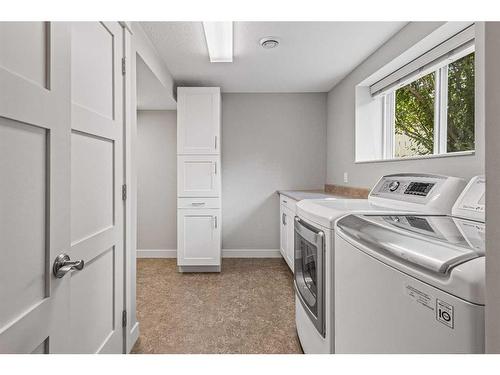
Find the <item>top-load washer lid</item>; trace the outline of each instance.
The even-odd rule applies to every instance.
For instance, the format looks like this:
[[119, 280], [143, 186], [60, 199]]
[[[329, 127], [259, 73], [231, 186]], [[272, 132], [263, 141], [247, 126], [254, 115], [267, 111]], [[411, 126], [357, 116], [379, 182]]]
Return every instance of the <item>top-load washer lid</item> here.
[[350, 215], [339, 220], [337, 226], [343, 235], [374, 252], [400, 262], [417, 266], [438, 274], [446, 274], [452, 267], [484, 255], [485, 248], [484, 233], [484, 224], [467, 220], [459, 219], [448, 216], [389, 215], [384, 216]]

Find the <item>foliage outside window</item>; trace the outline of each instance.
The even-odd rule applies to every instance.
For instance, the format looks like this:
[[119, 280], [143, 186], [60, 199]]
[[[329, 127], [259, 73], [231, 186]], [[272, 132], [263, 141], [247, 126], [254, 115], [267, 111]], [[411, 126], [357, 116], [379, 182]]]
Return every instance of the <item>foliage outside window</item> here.
[[386, 107], [388, 127], [389, 148], [386, 153], [386, 157], [412, 157], [422, 155], [441, 154], [474, 150], [474, 90], [475, 86], [474, 53], [470, 53], [397, 89], [386, 96]]

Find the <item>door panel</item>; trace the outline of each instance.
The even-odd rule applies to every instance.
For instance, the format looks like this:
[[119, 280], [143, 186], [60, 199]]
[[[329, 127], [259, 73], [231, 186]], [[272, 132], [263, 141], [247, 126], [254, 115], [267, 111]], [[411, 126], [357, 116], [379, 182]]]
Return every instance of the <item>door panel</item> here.
[[26, 23], [0, 23], [0, 146], [0, 236], [1, 240], [0, 263], [0, 353], [62, 352], [68, 345], [67, 335], [61, 327], [69, 327], [69, 292], [67, 280], [54, 278], [51, 271], [52, 262], [56, 256], [69, 248], [69, 197], [70, 167], [69, 131], [70, 113], [69, 98], [70, 34], [67, 24], [61, 23], [50, 24], [30, 22]]
[[103, 231], [113, 226], [113, 209], [114, 187], [113, 164], [113, 140], [102, 138], [79, 132], [73, 132], [71, 137], [72, 143], [71, 157], [72, 171], [71, 198], [72, 202], [71, 219], [71, 239], [73, 244]]
[[[113, 247], [103, 252], [102, 254], [85, 265], [85, 274], [80, 272], [72, 274], [71, 279], [72, 292], [71, 301], [71, 336], [78, 338], [73, 343], [72, 351], [76, 353], [90, 353], [99, 351], [100, 347], [107, 341], [108, 336], [114, 329], [113, 292], [114, 294], [114, 260], [115, 252]], [[94, 280], [90, 284], [89, 280]], [[84, 314], [80, 313], [85, 310]], [[84, 331], [81, 327], [85, 327]]]
[[[106, 352], [119, 353], [123, 351], [123, 331], [121, 325], [121, 315], [123, 308], [123, 203], [121, 196], [121, 187], [123, 183], [123, 149], [122, 140], [123, 134], [121, 56], [123, 56], [121, 27], [116, 23], [85, 22], [71, 24], [72, 38], [72, 65], [71, 177], [71, 259], [84, 259], [86, 265], [82, 271], [71, 275], [71, 340], [68, 351], [75, 353], [85, 353]], [[80, 332], [83, 326], [86, 332]]]
[[218, 156], [198, 156], [191, 155], [187, 156], [178, 156], [178, 197], [216, 197], [220, 196], [220, 165]]
[[9, 71], [44, 88], [48, 88], [48, 83], [49, 53], [48, 46], [50, 35], [50, 23], [44, 22], [0, 22], [0, 65]]
[[114, 102], [113, 97], [115, 93], [114, 80], [114, 72], [115, 66], [114, 61], [118, 56], [114, 56], [115, 48], [114, 43], [120, 44], [120, 35], [114, 35], [115, 29], [110, 24], [111, 30], [104, 23], [92, 22], [77, 22], [72, 25], [72, 104], [81, 106], [99, 115], [112, 120], [114, 116]]
[[[47, 273], [46, 263], [49, 255], [46, 250], [46, 226], [45, 222], [46, 208], [46, 179], [48, 175], [46, 168], [47, 147], [46, 130], [39, 128], [0, 118], [0, 159], [2, 174], [0, 181], [0, 189], [3, 197], [0, 212], [0, 238], [2, 242], [2, 256], [12, 261], [0, 261], [0, 301], [12, 301], [4, 305], [0, 310], [0, 327], [5, 325], [44, 299], [46, 294], [46, 287], [50, 277]], [[12, 262], [23, 263], [23, 272], [13, 266]], [[4, 163], [11, 158], [18, 161], [14, 163]], [[21, 196], [19, 192], [24, 186], [28, 186]], [[23, 231], [19, 230], [19, 223], [23, 223]]]
[[178, 212], [178, 265], [182, 266], [193, 265], [220, 265], [220, 209], [180, 209]]

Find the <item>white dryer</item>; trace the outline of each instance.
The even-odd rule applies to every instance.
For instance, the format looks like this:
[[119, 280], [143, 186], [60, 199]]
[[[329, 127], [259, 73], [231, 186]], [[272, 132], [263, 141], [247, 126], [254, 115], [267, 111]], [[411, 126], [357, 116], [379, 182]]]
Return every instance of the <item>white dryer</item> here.
[[335, 246], [335, 345], [337, 353], [484, 353], [485, 257], [485, 235], [484, 212], [485, 178], [480, 176], [472, 179], [453, 207], [452, 216], [400, 215], [348, 215], [337, 222]]
[[334, 232], [335, 224], [340, 217], [353, 213], [392, 214], [396, 213], [449, 214], [453, 204], [465, 185], [465, 181], [459, 178], [424, 174], [396, 174], [382, 177], [370, 192], [368, 199], [336, 199], [302, 200], [297, 205], [297, 215], [295, 219], [295, 238], [294, 281], [296, 300], [296, 323], [297, 331], [304, 353], [335, 353], [334, 326], [334, 263], [335, 243]]

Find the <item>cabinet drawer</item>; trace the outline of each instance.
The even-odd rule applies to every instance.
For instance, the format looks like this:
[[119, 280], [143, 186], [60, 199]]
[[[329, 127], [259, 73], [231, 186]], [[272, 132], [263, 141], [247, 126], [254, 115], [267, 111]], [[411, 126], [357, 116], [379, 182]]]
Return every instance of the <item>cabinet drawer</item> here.
[[221, 208], [221, 203], [220, 198], [178, 198], [178, 209], [193, 209], [200, 208], [198, 209], [207, 208]]
[[297, 201], [287, 196], [281, 194], [280, 197], [280, 204], [283, 205], [288, 208], [294, 213], [296, 212], [296, 207]]

